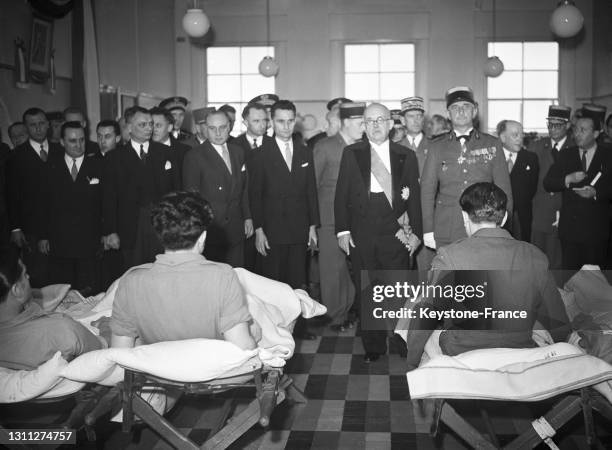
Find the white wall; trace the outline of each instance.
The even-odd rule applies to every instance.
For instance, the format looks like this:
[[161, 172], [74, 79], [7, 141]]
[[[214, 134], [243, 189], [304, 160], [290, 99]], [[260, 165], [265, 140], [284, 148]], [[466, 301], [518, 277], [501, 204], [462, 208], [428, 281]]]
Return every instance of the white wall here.
[[[423, 96], [432, 113], [442, 110], [445, 90], [454, 85], [465, 84], [472, 86], [485, 114], [486, 80], [482, 70], [486, 56], [486, 42], [492, 39], [492, 1], [487, 0], [271, 0], [271, 40], [276, 46], [280, 72], [277, 78], [277, 93], [282, 97], [295, 100], [302, 113], [313, 113], [322, 121], [326, 100], [343, 94], [343, 44], [347, 42], [414, 42], [416, 47], [416, 94]], [[593, 94], [593, 17], [591, 0], [579, 0], [575, 2], [585, 16], [585, 29], [579, 38], [560, 42], [560, 102], [573, 106], [590, 100]], [[206, 0], [203, 5], [214, 27], [212, 45], [265, 44], [265, 0]], [[496, 24], [498, 40], [553, 40], [547, 21], [556, 3], [550, 0], [497, 0], [497, 15]], [[195, 108], [206, 104], [205, 79], [205, 47], [193, 45], [186, 39], [175, 44], [177, 92], [192, 99]], [[177, 37], [185, 37], [179, 22], [191, 1], [175, 0], [175, 31]]]

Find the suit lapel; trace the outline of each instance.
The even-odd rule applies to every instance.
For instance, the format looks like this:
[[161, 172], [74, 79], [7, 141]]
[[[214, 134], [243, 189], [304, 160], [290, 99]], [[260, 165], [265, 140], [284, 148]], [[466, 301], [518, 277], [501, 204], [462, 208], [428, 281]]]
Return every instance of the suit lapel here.
[[[290, 173], [289, 169], [284, 158], [284, 149], [280, 149], [276, 140], [273, 138], [271, 149], [271, 157], [273, 161], [275, 161], [276, 165], [280, 165], [282, 168], [280, 169], [282, 173], [287, 177]], [[295, 159], [292, 154], [292, 166], [293, 164], [293, 159]], [[295, 147], [294, 150], [295, 152]]]
[[353, 152], [362, 177], [367, 194], [369, 199], [370, 193], [370, 187], [371, 159], [371, 152], [372, 150], [369, 141], [365, 141], [357, 151], [357, 149]]

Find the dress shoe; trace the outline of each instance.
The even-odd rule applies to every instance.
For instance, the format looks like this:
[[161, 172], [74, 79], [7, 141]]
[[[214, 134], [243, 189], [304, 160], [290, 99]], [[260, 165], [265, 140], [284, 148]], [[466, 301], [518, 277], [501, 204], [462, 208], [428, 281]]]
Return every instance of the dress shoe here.
[[369, 352], [365, 354], [364, 358], [364, 362], [367, 363], [371, 363], [377, 361], [380, 357], [381, 356], [379, 353]]
[[338, 333], [347, 331], [344, 325], [345, 324], [334, 324], [330, 326], [330, 328], [331, 330]]

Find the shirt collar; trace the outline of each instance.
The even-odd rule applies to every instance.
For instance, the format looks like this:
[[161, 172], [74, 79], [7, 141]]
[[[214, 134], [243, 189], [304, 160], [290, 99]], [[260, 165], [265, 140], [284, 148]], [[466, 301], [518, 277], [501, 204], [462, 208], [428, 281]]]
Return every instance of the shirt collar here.
[[170, 137], [169, 137], [164, 141], [160, 143], [167, 146], [171, 146], [172, 144]]
[[379, 154], [384, 153], [388, 154], [389, 150], [389, 141], [388, 139], [383, 142], [384, 143], [378, 144], [373, 143], [375, 142], [370, 141], [370, 144], [373, 149]]
[[[71, 169], [73, 162], [73, 158], [70, 156], [66, 153], [64, 153], [64, 158], [66, 162], [66, 163]], [[77, 166], [78, 168], [81, 165], [84, 159], [84, 155], [79, 156], [81, 157], [74, 158], [76, 160]]]
[[509, 150], [507, 150], [504, 146], [503, 149], [505, 155], [505, 159], [508, 160], [510, 157], [514, 163], [518, 154], [518, 152], [513, 152]]
[[[565, 142], [567, 139], [567, 135], [557, 142], [557, 149], [560, 150], [563, 146]], [[552, 139], [550, 139], [551, 143], [551, 147], [554, 147], [555, 145], [555, 141]]]
[[293, 150], [293, 144], [292, 139], [285, 141], [282, 140], [277, 137], [275, 137], [275, 139], [279, 148], [283, 151], [285, 150], [287, 142], [288, 143], [291, 150]]
[[211, 141], [210, 143], [220, 155], [224, 150], [224, 149], [226, 146], [226, 144], [219, 145], [217, 144], [213, 144]]
[[459, 134], [459, 132], [457, 130], [453, 129], [453, 131], [455, 135], [458, 139], [459, 136], [467, 136], [471, 135], [471, 134], [474, 129], [475, 128], [471, 127], [465, 133]]
[[263, 136], [253, 136], [247, 132], [246, 135], [248, 137], [248, 141], [251, 146], [254, 140], [259, 147], [262, 144]]
[[595, 143], [594, 145], [587, 149], [578, 148], [581, 150], [579, 151], [583, 151], [586, 150], [587, 154], [589, 155], [593, 153], [596, 149], [597, 148], [597, 144]]
[[45, 139], [41, 144], [31, 139], [29, 139], [29, 144], [30, 144], [32, 148], [34, 148], [37, 153], [40, 153], [42, 143], [43, 149], [48, 152], [49, 150], [49, 144], [47, 139]]
[[149, 146], [149, 141], [147, 141], [141, 144], [136, 142], [132, 140], [130, 140], [131, 145], [132, 147], [137, 153], [140, 157], [140, 146], [143, 145], [143, 147], [145, 154], [148, 154]]
[[203, 255], [191, 252], [182, 252], [180, 253], [165, 253], [156, 255], [156, 263], [160, 264], [165, 265], [173, 266], [191, 262], [208, 262]]

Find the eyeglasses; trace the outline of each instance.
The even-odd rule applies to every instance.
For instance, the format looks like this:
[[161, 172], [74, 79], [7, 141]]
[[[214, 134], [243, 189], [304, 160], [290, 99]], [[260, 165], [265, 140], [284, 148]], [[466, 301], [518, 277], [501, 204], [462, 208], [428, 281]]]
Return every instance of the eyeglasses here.
[[375, 119], [367, 119], [364, 121], [366, 126], [369, 127], [373, 127], [375, 123], [378, 127], [382, 126], [386, 121], [390, 120], [390, 118], [381, 116]]
[[565, 128], [566, 126], [566, 122], [555, 122], [547, 121], [547, 126], [548, 128], [557, 129]]

